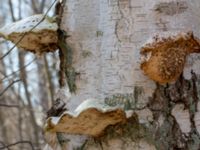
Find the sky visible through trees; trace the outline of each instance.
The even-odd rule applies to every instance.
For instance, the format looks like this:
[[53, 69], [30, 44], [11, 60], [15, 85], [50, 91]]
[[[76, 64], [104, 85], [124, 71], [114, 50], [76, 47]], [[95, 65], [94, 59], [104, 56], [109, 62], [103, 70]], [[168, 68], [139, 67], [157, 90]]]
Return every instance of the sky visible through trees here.
[[[42, 127], [44, 119], [46, 116], [46, 112], [51, 106], [56, 90], [55, 90], [58, 85], [58, 75], [57, 73], [59, 64], [58, 59], [58, 53], [49, 53], [48, 55], [44, 55], [40, 57], [36, 57], [31, 53], [25, 52], [24, 50], [16, 48], [14, 44], [1, 38], [0, 39], [0, 87], [0, 149], [28, 149], [41, 149], [44, 143], [42, 132]], [[35, 14], [45, 13], [49, 16], [54, 16], [55, 0], [7, 0], [0, 0], [0, 27]]]

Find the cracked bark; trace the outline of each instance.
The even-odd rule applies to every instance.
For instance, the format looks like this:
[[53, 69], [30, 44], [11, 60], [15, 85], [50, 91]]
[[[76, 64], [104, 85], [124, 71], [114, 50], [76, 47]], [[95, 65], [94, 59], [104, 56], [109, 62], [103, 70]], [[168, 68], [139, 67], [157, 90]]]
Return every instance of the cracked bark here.
[[[171, 125], [169, 127], [165, 127], [165, 134], [161, 133], [162, 128], [158, 128], [158, 130], [154, 132], [157, 134], [157, 135], [155, 139], [159, 144], [161, 146], [157, 147], [164, 150], [167, 149], [177, 149], [179, 148], [187, 150], [188, 149], [199, 149], [199, 143], [196, 143], [195, 139], [193, 139], [193, 135], [194, 136], [199, 139], [199, 133], [197, 133], [194, 122], [194, 115], [196, 111], [197, 101], [198, 103], [198, 97], [197, 92], [198, 94], [196, 83], [199, 82], [199, 77], [198, 77], [193, 73], [192, 72], [193, 76], [191, 80], [187, 80], [185, 79], [181, 76], [177, 82], [175, 84], [171, 85], [163, 86], [157, 85], [157, 88], [151, 101], [149, 102], [148, 107], [152, 110], [154, 117], [155, 120], [154, 125], [158, 119], [160, 115], [166, 116], [165, 117], [167, 122], [163, 124], [167, 124]], [[174, 106], [179, 105], [177, 104], [182, 104], [184, 105], [184, 109], [189, 111], [190, 118], [187, 118], [190, 120], [191, 124], [191, 130], [189, 134], [182, 132], [180, 128], [180, 124], [178, 124], [176, 118], [170, 114]], [[168, 136], [162, 136], [166, 134]], [[181, 123], [184, 124], [184, 122]]]

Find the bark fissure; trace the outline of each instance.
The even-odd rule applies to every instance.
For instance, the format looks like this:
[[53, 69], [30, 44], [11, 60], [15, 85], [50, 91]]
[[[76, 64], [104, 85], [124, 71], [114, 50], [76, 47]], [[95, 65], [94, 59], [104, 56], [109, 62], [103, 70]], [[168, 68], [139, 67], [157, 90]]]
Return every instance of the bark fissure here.
[[59, 1], [56, 7], [56, 12], [55, 12], [57, 16], [57, 21], [59, 28], [57, 33], [58, 35], [58, 43], [60, 62], [60, 69], [59, 74], [60, 78], [59, 81], [60, 87], [64, 87], [67, 81], [68, 87], [69, 85], [70, 92], [74, 93], [76, 90], [76, 82], [75, 84], [76, 77], [78, 73], [77, 73], [72, 65], [73, 56], [73, 52], [72, 49], [66, 41], [66, 38], [70, 36], [66, 34], [68, 33], [67, 32], [61, 29], [62, 16], [64, 11], [64, 6], [66, 2], [67, 1], [63, 1], [60, 3]]
[[[192, 149], [196, 149], [200, 148], [198, 145], [198, 140], [195, 140], [194, 137], [198, 139], [200, 139], [199, 135], [196, 129], [194, 119], [195, 112], [197, 111], [198, 93], [196, 83], [199, 79], [192, 71], [192, 78], [191, 80], [187, 80], [182, 77], [184, 76], [181, 76], [177, 82], [173, 84], [164, 86], [157, 84], [157, 87], [154, 94], [149, 103], [148, 106], [152, 111], [154, 116], [154, 119], [157, 120], [161, 114], [167, 118], [164, 119], [166, 119], [164, 123], [163, 122], [164, 132], [162, 128], [163, 127], [158, 128], [155, 132], [158, 136], [154, 139], [159, 142], [155, 143], [159, 143], [158, 148], [164, 150], [168, 148], [173, 150], [174, 149], [180, 149], [180, 148], [184, 150]], [[189, 110], [189, 114], [190, 118], [189, 119], [191, 123], [191, 129], [192, 129], [189, 134], [183, 133], [183, 131], [181, 131], [180, 125], [177, 121], [175, 117], [171, 114], [172, 110], [175, 106], [180, 104], [184, 106], [184, 110]], [[169, 136], [165, 136], [165, 134], [167, 135]], [[168, 139], [167, 141], [166, 143], [166, 139]], [[163, 131], [164, 133], [160, 132]]]

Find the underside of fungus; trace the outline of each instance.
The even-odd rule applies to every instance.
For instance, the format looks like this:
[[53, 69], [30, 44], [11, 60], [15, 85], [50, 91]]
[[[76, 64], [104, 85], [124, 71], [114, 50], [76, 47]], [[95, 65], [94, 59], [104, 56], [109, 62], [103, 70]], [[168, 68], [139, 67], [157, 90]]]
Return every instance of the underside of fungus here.
[[121, 109], [108, 106], [102, 102], [98, 100], [93, 99], [89, 99], [80, 104], [78, 108], [73, 112], [66, 111], [59, 117], [52, 117], [48, 118], [45, 127], [46, 132], [62, 132], [70, 134], [74, 134], [89, 135], [95, 137], [96, 137], [102, 134], [106, 127], [110, 125], [114, 125], [118, 123], [123, 123], [126, 121], [126, 117], [125, 112]]
[[25, 50], [30, 51], [34, 53], [41, 54], [45, 52], [51, 52], [56, 50], [57, 48], [57, 31], [58, 27], [56, 22], [53, 22], [50, 18], [40, 14], [37, 15], [31, 16], [24, 19], [5, 26], [0, 29], [0, 36], [4, 38], [13, 42], [18, 48], [22, 48]]
[[154, 37], [152, 41], [146, 44], [141, 48], [141, 52], [142, 58], [141, 68], [147, 76], [153, 80], [161, 84], [168, 83], [176, 81], [178, 77], [179, 77], [183, 70], [186, 59], [186, 56], [191, 53], [200, 52], [200, 46], [199, 39], [195, 37], [194, 37], [192, 32], [189, 32], [185, 33], [180, 33], [176, 35], [170, 35], [170, 34], [166, 37], [159, 37], [158, 35]]

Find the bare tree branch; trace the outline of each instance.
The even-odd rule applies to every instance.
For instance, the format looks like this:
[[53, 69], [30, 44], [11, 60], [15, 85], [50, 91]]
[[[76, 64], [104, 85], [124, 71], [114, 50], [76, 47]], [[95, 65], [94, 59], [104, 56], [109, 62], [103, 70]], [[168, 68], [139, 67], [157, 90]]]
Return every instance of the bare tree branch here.
[[14, 105], [2, 104], [0, 102], [0, 107], [12, 107], [19, 108], [19, 105]]
[[[0, 141], [0, 143], [2, 146], [6, 146], [6, 144], [2, 141]], [[8, 147], [7, 150], [10, 150]]]
[[[27, 32], [25, 32], [21, 37], [14, 45], [11, 49], [2, 56], [1, 55], [0, 60], [6, 57], [18, 44], [22, 41], [25, 36], [26, 36]], [[48, 9], [44, 15], [44, 17], [33, 27], [28, 31], [30, 32], [34, 29], [44, 20], [48, 13], [56, 2], [58, 1], [56, 0], [55, 0]]]
[[17, 79], [19, 80], [16, 80], [9, 84], [0, 94], [1, 97], [13, 84], [14, 84], [20, 81], [21, 81], [21, 79]]
[[29, 141], [18, 141], [18, 142], [11, 144], [1, 147], [0, 146], [0, 150], [2, 150], [16, 145], [21, 144], [29, 144], [32, 150], [34, 150], [34, 148], [33, 144]]
[[10, 74], [5, 76], [1, 79], [0, 78], [0, 83], [7, 78], [11, 76], [25, 68], [32, 64], [37, 58], [35, 56], [35, 58], [25, 65], [17, 70], [11, 73]]

